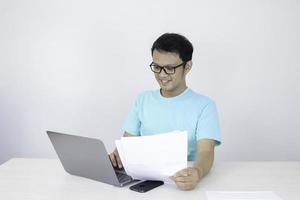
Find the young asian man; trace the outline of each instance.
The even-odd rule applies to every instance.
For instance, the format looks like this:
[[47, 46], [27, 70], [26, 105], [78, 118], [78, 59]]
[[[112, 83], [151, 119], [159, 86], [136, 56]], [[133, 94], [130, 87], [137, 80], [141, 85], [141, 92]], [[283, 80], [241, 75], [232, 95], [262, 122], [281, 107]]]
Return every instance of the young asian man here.
[[[187, 74], [190, 73], [193, 65], [192, 61], [193, 47], [190, 41], [182, 35], [174, 33], [165, 33], [158, 38], [152, 45], [151, 52], [153, 62], [149, 65], [161, 89], [144, 92], [138, 96], [123, 126], [124, 136], [140, 136], [157, 134], [177, 130], [188, 130], [188, 152], [187, 159], [190, 161], [195, 161], [193, 166], [180, 170], [171, 177], [179, 188], [183, 190], [193, 190], [199, 182], [210, 170], [213, 164], [214, 158], [214, 147], [221, 143], [219, 124], [216, 104], [208, 97], [197, 93], [187, 86], [186, 81]], [[114, 166], [123, 167], [116, 149], [109, 156]]]

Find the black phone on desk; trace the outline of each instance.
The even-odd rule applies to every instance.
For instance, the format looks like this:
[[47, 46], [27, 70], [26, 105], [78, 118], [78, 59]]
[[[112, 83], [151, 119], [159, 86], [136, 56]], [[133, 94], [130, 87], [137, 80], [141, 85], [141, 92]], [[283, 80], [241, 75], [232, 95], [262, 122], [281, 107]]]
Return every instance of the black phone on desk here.
[[129, 188], [132, 190], [138, 192], [144, 193], [155, 188], [164, 184], [164, 182], [162, 181], [154, 181], [146, 180], [148, 181], [144, 181], [134, 185]]

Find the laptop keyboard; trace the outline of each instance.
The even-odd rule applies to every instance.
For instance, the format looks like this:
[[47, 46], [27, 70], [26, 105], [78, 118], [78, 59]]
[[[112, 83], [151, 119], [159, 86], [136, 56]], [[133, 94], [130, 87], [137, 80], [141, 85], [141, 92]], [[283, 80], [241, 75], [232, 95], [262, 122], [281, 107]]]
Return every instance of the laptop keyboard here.
[[131, 179], [131, 177], [126, 174], [122, 173], [116, 172], [117, 177], [120, 183], [122, 183], [126, 181]]

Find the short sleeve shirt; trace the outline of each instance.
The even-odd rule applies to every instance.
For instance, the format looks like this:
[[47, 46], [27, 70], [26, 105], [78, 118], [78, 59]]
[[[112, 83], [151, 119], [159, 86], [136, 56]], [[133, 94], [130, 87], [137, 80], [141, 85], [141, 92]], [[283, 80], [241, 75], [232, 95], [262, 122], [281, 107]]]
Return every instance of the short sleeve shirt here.
[[218, 116], [218, 114], [215, 102], [208, 97], [197, 93], [188, 87], [186, 90], [177, 96], [168, 98], [162, 96], [160, 90], [146, 91], [139, 95], [135, 101], [133, 106], [126, 119], [123, 126], [123, 130], [130, 134], [138, 136], [144, 136], [170, 132], [176, 130], [188, 132], [188, 152], [187, 159], [191, 161], [195, 160], [197, 151], [197, 141], [201, 139], [211, 139], [215, 140], [217, 145], [221, 144], [221, 140]]

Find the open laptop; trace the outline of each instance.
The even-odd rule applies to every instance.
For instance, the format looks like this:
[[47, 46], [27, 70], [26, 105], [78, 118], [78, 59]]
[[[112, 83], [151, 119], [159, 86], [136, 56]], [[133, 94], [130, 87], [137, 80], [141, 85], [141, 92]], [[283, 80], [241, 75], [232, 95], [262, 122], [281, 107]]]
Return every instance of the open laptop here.
[[125, 171], [113, 167], [102, 140], [90, 138], [72, 135], [49, 131], [46, 131], [58, 156], [66, 172], [75, 175], [91, 179], [105, 183], [121, 187], [125, 185], [134, 181], [131, 177], [127, 175]]

